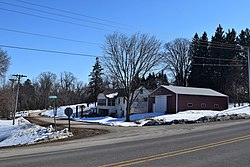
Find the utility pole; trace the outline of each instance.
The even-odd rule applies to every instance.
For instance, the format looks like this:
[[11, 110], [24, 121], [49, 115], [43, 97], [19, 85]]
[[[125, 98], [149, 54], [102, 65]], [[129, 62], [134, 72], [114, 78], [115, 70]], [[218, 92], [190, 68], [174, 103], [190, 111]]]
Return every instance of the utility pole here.
[[8, 80], [12, 81], [11, 82], [11, 99], [13, 100], [12, 105], [12, 115], [11, 115], [13, 119], [14, 115], [14, 107], [15, 103], [14, 92], [14, 84], [17, 80], [13, 78], [12, 78]]
[[250, 46], [247, 47], [248, 59], [248, 89], [249, 101], [249, 105], [250, 103]]
[[16, 94], [15, 107], [13, 114], [13, 125], [15, 125], [15, 117], [17, 109], [18, 102], [19, 90], [20, 85], [20, 81], [22, 77], [26, 77], [28, 76], [17, 74], [15, 75], [11, 75], [15, 77], [16, 77], [18, 82], [17, 85], [17, 90]]

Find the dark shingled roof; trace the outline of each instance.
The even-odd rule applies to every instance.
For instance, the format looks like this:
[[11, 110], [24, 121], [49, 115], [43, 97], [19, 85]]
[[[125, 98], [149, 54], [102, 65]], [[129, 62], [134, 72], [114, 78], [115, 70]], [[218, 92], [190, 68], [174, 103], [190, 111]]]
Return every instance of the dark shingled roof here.
[[110, 94], [117, 93], [118, 93], [117, 96], [114, 97], [124, 97], [125, 95], [125, 89], [123, 88], [121, 89], [107, 90], [106, 90], [102, 93], [106, 96]]

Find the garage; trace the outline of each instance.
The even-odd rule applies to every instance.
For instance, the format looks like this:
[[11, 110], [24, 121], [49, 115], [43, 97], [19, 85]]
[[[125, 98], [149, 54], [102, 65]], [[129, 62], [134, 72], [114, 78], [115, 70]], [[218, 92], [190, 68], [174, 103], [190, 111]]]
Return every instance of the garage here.
[[155, 96], [155, 103], [152, 105], [154, 105], [153, 108], [153, 112], [162, 113], [166, 113], [167, 111], [167, 96], [163, 95], [159, 95], [161, 96]]
[[156, 112], [161, 113], [174, 114], [180, 111], [195, 110], [213, 110], [220, 111], [224, 110], [228, 108], [228, 96], [214, 90], [206, 88], [183, 87], [179, 86], [172, 86], [162, 85], [159, 87], [150, 94], [148, 100], [148, 112]]

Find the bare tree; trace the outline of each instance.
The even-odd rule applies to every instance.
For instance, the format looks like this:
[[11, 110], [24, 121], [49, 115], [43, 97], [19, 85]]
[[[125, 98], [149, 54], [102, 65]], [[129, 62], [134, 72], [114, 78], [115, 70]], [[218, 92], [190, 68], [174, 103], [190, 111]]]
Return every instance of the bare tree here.
[[54, 86], [56, 82], [56, 74], [49, 72], [44, 72], [40, 74], [37, 79], [38, 85], [37, 83], [38, 88], [37, 93], [38, 94], [40, 98], [39, 106], [41, 106], [38, 108], [43, 108], [43, 107], [47, 108], [49, 103], [49, 99], [48, 99], [52, 92], [54, 92]]
[[77, 82], [76, 78], [73, 73], [69, 72], [63, 72], [65, 73], [61, 73], [60, 80], [60, 97], [61, 95], [60, 99], [62, 100], [62, 104], [69, 104], [73, 103], [73, 94], [76, 86], [76, 82]]
[[159, 52], [161, 46], [161, 42], [154, 37], [151, 37], [146, 34], [136, 34], [129, 37], [123, 34], [114, 33], [114, 34], [106, 36], [105, 46], [103, 46], [104, 54], [103, 63], [105, 64], [102, 66], [106, 69], [107, 73], [111, 75], [111, 76], [115, 76], [120, 83], [121, 87], [125, 89], [125, 97], [127, 102], [126, 107], [126, 121], [130, 121], [130, 110], [132, 104], [136, 98], [136, 89], [140, 87], [140, 82], [138, 82], [138, 78], [142, 78], [143, 77], [157, 66], [161, 62], [162, 56]]
[[191, 60], [188, 54], [189, 48], [190, 43], [189, 40], [182, 38], [178, 38], [174, 40], [174, 41], [166, 43], [164, 46], [165, 50], [165, 57], [164, 59], [167, 65], [167, 69], [170, 70], [171, 73], [175, 80], [176, 81], [174, 81], [176, 85], [185, 86], [187, 86], [187, 80], [190, 67]]
[[9, 84], [11, 83], [4, 85], [0, 87], [0, 119], [1, 117], [4, 118], [10, 118], [10, 112], [11, 112], [13, 108], [12, 109], [13, 105], [12, 106], [14, 97], [13, 96], [11, 84]]
[[7, 70], [9, 66], [10, 62], [10, 59], [7, 53], [8, 52], [5, 52], [0, 49], [0, 78], [2, 78]]

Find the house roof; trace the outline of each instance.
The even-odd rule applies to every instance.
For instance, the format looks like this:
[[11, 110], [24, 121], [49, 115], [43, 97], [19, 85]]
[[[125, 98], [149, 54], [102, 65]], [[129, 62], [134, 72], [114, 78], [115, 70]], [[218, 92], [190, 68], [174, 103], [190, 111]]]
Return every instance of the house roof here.
[[160, 86], [169, 90], [174, 93], [178, 94], [189, 95], [193, 95], [210, 96], [225, 97], [229, 97], [228, 96], [213, 90], [212, 89], [204, 88], [187, 87], [175, 86], [169, 85], [171, 86], [162, 85]]
[[124, 97], [125, 95], [125, 89], [116, 89], [112, 90], [106, 90], [102, 93], [108, 98], [109, 98]]

